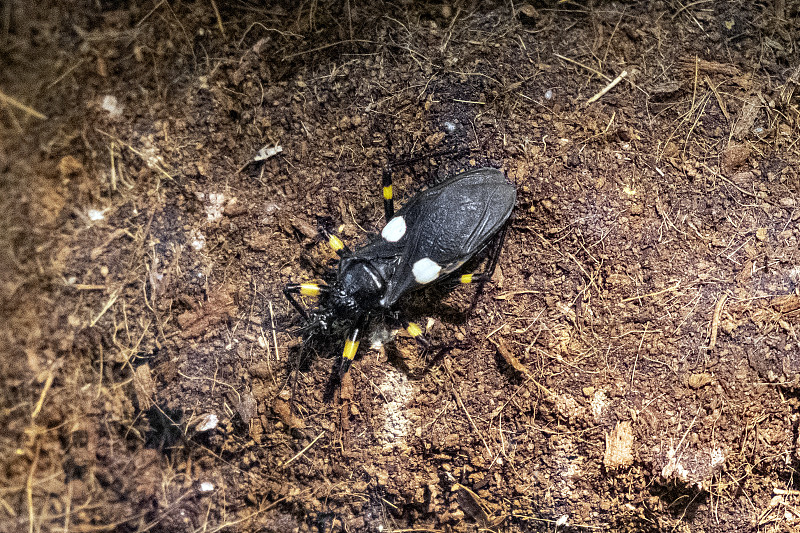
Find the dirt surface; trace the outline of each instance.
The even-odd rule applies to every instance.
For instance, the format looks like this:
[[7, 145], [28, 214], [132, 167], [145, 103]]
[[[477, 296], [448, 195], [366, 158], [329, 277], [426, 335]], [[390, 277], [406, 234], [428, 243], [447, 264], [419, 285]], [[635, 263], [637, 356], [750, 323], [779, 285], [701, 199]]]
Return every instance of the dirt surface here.
[[[1, 343], [0, 531], [328, 532], [605, 531], [789, 532], [800, 529], [800, 244], [800, 12], [796, 2], [700, 2], [368, 3], [143, 2], [30, 3], [8, 0], [0, 8]], [[517, 185], [518, 199], [495, 276], [477, 297], [474, 286], [416, 293], [402, 304], [410, 318], [426, 327], [430, 350], [376, 322], [346, 377], [336, 380], [342, 337], [311, 338], [281, 291], [288, 282], [323, 279], [337, 261], [320, 236], [323, 227], [355, 248], [383, 225], [380, 175], [388, 163], [421, 156], [421, 160], [394, 168], [398, 206], [417, 190], [470, 167], [497, 166]]]

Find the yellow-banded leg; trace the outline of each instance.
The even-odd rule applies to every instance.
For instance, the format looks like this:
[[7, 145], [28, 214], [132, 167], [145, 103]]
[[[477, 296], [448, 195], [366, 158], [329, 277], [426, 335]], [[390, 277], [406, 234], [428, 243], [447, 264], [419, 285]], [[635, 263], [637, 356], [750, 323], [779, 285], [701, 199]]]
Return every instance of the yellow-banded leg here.
[[499, 259], [499, 255], [505, 235], [506, 227], [503, 227], [497, 236], [489, 245], [488, 261], [486, 271], [482, 273], [475, 273], [463, 274], [453, 279], [453, 285], [464, 284], [482, 284], [490, 280], [496, 268]]
[[345, 341], [345, 344], [342, 355], [342, 360], [340, 370], [340, 375], [342, 375], [348, 371], [357, 352], [361, 338], [369, 320], [369, 314], [364, 314], [359, 318]]
[[482, 273], [463, 274], [454, 279], [455, 284], [477, 284], [477, 289], [472, 298], [467, 314], [471, 314], [474, 310], [479, 298], [483, 291], [485, 283], [490, 280], [496, 268], [499, 258], [500, 253], [505, 236], [507, 226], [504, 226], [488, 246], [489, 246], [486, 270]]
[[285, 286], [283, 290], [285, 296], [293, 306], [305, 319], [309, 318], [307, 313], [303, 307], [297, 302], [293, 296], [298, 294], [305, 296], [317, 297], [323, 294], [327, 294], [329, 289], [327, 285], [315, 283], [292, 283]]
[[384, 202], [385, 220], [387, 223], [394, 216], [393, 192], [391, 172], [391, 167], [387, 166], [383, 171], [382, 180], [382, 189]]
[[350, 253], [349, 249], [338, 236], [330, 233], [323, 228], [321, 231], [331, 249], [340, 257]]
[[413, 322], [405, 322], [404, 326], [408, 333], [413, 338], [421, 345], [425, 348], [429, 348], [430, 343], [424, 334], [421, 326]]
[[470, 148], [463, 149], [450, 149], [415, 157], [398, 160], [389, 164], [384, 168], [382, 176], [382, 190], [384, 202], [385, 220], [388, 223], [394, 215], [394, 209], [392, 179], [392, 170], [397, 167], [404, 166], [408, 166], [423, 160], [449, 155], [454, 155], [458, 156], [470, 153]]
[[407, 331], [411, 338], [418, 342], [423, 348], [427, 348], [431, 345], [427, 338], [426, 338], [421, 326], [415, 322], [410, 322], [405, 316], [402, 311], [396, 310], [386, 315], [387, 320], [394, 326], [400, 325]]
[[490, 280], [490, 276], [488, 273], [473, 273], [469, 274], [464, 274], [460, 276], [456, 279], [457, 284], [467, 284], [482, 283]]
[[[485, 283], [491, 280], [492, 273], [488, 272], [481, 273], [475, 273], [465, 274], [455, 277], [452, 282], [453, 286], [460, 285], [476, 285], [477, 288], [472, 296], [470, 304], [466, 312], [468, 316], [473, 312], [478, 300], [484, 289]], [[495, 266], [490, 265], [493, 271]]]

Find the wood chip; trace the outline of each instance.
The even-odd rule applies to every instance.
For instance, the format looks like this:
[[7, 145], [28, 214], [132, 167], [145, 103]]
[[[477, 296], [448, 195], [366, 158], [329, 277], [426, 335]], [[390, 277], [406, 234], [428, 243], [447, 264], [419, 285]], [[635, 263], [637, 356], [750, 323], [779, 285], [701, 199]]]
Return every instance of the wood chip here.
[[690, 388], [694, 389], [698, 389], [703, 387], [709, 384], [713, 381], [713, 377], [708, 373], [698, 373], [692, 374], [687, 378], [687, 383]]
[[757, 94], [751, 94], [744, 103], [732, 128], [731, 135], [734, 139], [742, 139], [748, 135], [752, 129], [761, 106], [761, 102]]
[[272, 406], [273, 410], [284, 424], [293, 429], [304, 429], [305, 427], [304, 421], [293, 413], [289, 404], [285, 401], [277, 397], [273, 402]]
[[518, 372], [527, 376], [530, 373], [523, 363], [512, 353], [503, 340], [494, 343], [498, 352], [508, 365]]
[[354, 387], [351, 375], [349, 372], [342, 375], [341, 382], [339, 392], [339, 396], [341, 400], [352, 400], [354, 396]]
[[251, 420], [257, 413], [257, 403], [253, 395], [248, 391], [244, 391], [240, 394], [241, 398], [236, 407], [238, 413], [242, 419], [245, 425], [249, 425]]
[[732, 176], [734, 172], [747, 162], [751, 152], [750, 145], [742, 143], [732, 143], [723, 150], [721, 156], [721, 163], [722, 171], [725, 176]]
[[315, 239], [318, 237], [319, 233], [316, 227], [304, 218], [297, 216], [293, 216], [295, 217], [291, 217], [291, 224], [294, 229], [304, 236], [310, 239]]
[[152, 376], [151, 369], [146, 363], [136, 368], [134, 379], [134, 386], [136, 398], [139, 405], [140, 410], [145, 411], [152, 407], [154, 398], [156, 393], [156, 388]]
[[711, 74], [721, 74], [727, 76], [737, 76], [741, 74], [741, 72], [735, 65], [720, 63], [719, 62], [693, 58], [684, 58], [680, 60], [680, 66], [684, 69], [694, 72], [696, 68], [699, 72]]

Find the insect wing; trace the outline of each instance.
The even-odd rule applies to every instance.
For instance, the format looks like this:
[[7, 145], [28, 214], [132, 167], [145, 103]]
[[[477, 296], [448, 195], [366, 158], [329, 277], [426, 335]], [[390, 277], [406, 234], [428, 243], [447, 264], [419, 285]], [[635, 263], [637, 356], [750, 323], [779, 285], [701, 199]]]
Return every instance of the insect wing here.
[[405, 244], [402, 256], [393, 275], [387, 282], [387, 290], [380, 303], [385, 307], [390, 307], [406, 292], [432, 282], [456, 270], [481, 250], [497, 233], [510, 216], [516, 200], [516, 189], [506, 179], [502, 172], [491, 168], [483, 168], [462, 173], [418, 194], [399, 210], [387, 226], [401, 224], [395, 221], [402, 218], [405, 231], [398, 243]]

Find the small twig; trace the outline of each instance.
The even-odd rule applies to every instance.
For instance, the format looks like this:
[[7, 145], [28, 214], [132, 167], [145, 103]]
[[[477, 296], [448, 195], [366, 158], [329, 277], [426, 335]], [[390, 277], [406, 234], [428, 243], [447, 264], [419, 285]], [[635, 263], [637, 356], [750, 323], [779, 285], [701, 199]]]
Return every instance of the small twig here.
[[217, 23], [223, 38], [227, 38], [223, 25], [222, 19], [218, 8], [215, 0], [211, 0], [211, 4], [216, 17]]
[[268, 511], [276, 507], [289, 497], [285, 496], [273, 502], [269, 505], [241, 518], [231, 521], [223, 522], [207, 532], [210, 533], [217, 533], [223, 530], [249, 520], [260, 514]]
[[628, 75], [627, 70], [623, 70], [616, 78], [609, 83], [601, 90], [596, 94], [586, 101], [585, 105], [589, 105], [593, 103], [599, 99], [603, 96], [614, 87], [623, 79]]
[[234, 394], [236, 394], [238, 403], [242, 403], [242, 399], [240, 394], [236, 388], [232, 385], [223, 381], [216, 379], [216, 377], [194, 376], [188, 375], [178, 370], [178, 375], [186, 379], [193, 380], [206, 380], [211, 381], [213, 385], [219, 384], [227, 387], [232, 390]]
[[7, 104], [20, 110], [36, 118], [43, 120], [47, 120], [47, 116], [24, 104], [0, 91], [0, 102]]
[[727, 297], [727, 293], [723, 293], [720, 297], [716, 304], [712, 318], [710, 340], [708, 349], [710, 350], [714, 348], [717, 340], [719, 324], [722, 311]]
[[17, 514], [15, 510], [6, 500], [1, 497], [0, 498], [0, 504], [7, 514], [12, 517], [16, 518]]
[[32, 413], [31, 418], [32, 420], [36, 418], [40, 413], [46, 396], [48, 392], [52, 385], [54, 378], [54, 374], [52, 370], [48, 370], [47, 377], [39, 399]]
[[739, 186], [734, 182], [725, 176], [720, 172], [715, 171], [702, 161], [701, 165], [715, 177], [719, 178], [731, 185], [744, 195], [754, 198], [759, 199], [758, 195], [744, 189]]
[[714, 85], [707, 75], [703, 77], [706, 84], [712, 91], [717, 101], [718, 105], [726, 120], [730, 123], [731, 119], [723, 100], [719, 93], [718, 88], [723, 82], [716, 85]]
[[66, 533], [69, 531], [69, 527], [71, 514], [72, 501], [73, 497], [74, 485], [72, 482], [67, 482], [67, 495], [66, 506], [64, 514], [64, 520], [63, 531]]
[[654, 292], [638, 296], [632, 296], [624, 299], [620, 302], [625, 303], [631, 301], [650, 297], [657, 296], [664, 293], [672, 291], [677, 290], [680, 284], [680, 280], [678, 280], [674, 286], [667, 288]]
[[283, 61], [299, 56], [308, 54], [320, 51], [329, 48], [343, 44], [350, 43], [360, 43], [373, 45], [380, 44], [370, 40], [358, 39], [352, 40], [345, 40], [327, 44], [311, 49], [287, 55], [282, 58]]
[[167, 1], [165, 0], [160, 0], [157, 4], [136, 23], [136, 27], [140, 26], [144, 21], [162, 5]]
[[110, 138], [126, 148], [141, 158], [144, 163], [150, 168], [154, 168], [162, 173], [167, 178], [170, 180], [174, 179], [165, 168], [164, 168], [157, 162], [153, 160], [153, 158], [149, 157], [141, 151], [136, 149], [130, 144], [117, 137], [98, 128], [95, 128], [95, 131]]
[[271, 300], [269, 302], [269, 306], [271, 323], [271, 327], [273, 339], [275, 350], [275, 355], [276, 363], [280, 361], [279, 353], [279, 349], [276, 332], [273, 308]]
[[606, 80], [611, 81], [611, 78], [597, 70], [584, 64], [577, 61], [561, 55], [556, 53], [555, 56], [559, 58], [574, 64], [583, 68]]
[[500, 343], [490, 340], [490, 341], [504, 360], [516, 371], [526, 376], [527, 380], [532, 381], [548, 398], [552, 398], [553, 394], [551, 391], [536, 380], [527, 368], [508, 348], [504, 343]]
[[36, 449], [34, 456], [26, 483], [26, 497], [28, 509], [29, 521], [29, 533], [34, 533], [34, 524], [35, 518], [33, 504], [33, 488], [35, 473], [40, 453], [41, 444], [37, 441]]
[[637, 349], [636, 355], [631, 373], [630, 384], [632, 386], [639, 357], [645, 336], [646, 336], [649, 324], [646, 322], [645, 327], [640, 340], [640, 343]]
[[86, 59], [81, 59], [73, 65], [68, 68], [59, 76], [52, 82], [45, 87], [45, 91], [47, 91], [56, 85], [68, 75], [87, 61]]
[[305, 447], [301, 450], [294, 456], [281, 465], [280, 468], [284, 468], [303, 455], [307, 451], [325, 434], [325, 430], [316, 437]]
[[699, 75], [699, 57], [695, 54], [694, 69], [693, 83], [692, 98], [689, 113], [693, 112], [695, 109], [695, 104], [697, 96], [697, 90]]
[[120, 286], [112, 293], [109, 299], [101, 310], [98, 314], [90, 323], [90, 327], [94, 327], [103, 315], [113, 306], [117, 299], [121, 291], [122, 287]]

